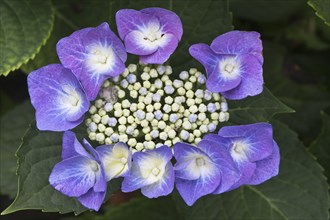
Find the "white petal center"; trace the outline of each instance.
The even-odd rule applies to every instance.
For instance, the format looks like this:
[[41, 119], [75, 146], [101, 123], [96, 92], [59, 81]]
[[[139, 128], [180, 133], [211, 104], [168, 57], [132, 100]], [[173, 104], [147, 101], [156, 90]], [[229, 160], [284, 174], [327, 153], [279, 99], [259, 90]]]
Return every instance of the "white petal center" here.
[[111, 70], [114, 62], [115, 56], [113, 49], [109, 46], [100, 44], [94, 44], [89, 46], [88, 49], [87, 62], [86, 64], [90, 71], [99, 74], [105, 73]]
[[248, 157], [249, 145], [243, 141], [234, 141], [231, 150], [231, 156], [233, 157], [234, 161], [238, 162], [242, 162], [248, 160]]
[[219, 71], [223, 78], [228, 80], [236, 78], [239, 76], [240, 76], [240, 62], [234, 57], [229, 57], [219, 61]]

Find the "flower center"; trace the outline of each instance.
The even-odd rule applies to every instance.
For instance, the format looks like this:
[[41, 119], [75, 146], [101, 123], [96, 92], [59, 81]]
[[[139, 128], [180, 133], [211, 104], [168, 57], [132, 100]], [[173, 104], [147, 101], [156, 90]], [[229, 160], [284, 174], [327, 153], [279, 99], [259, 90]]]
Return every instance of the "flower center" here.
[[127, 164], [127, 158], [123, 157], [120, 159], [120, 161], [123, 165]]
[[159, 175], [160, 171], [160, 169], [159, 169], [155, 167], [155, 168], [152, 169], [152, 174], [157, 177]]
[[232, 144], [231, 154], [232, 156], [235, 161], [243, 161], [247, 160], [247, 158], [248, 144], [245, 143], [241, 141], [237, 141]]
[[76, 107], [78, 106], [80, 102], [80, 98], [79, 94], [75, 91], [75, 89], [69, 86], [65, 86], [64, 85], [63, 90], [65, 94], [65, 95], [62, 100], [67, 107], [69, 108]]
[[198, 167], [204, 166], [206, 163], [204, 159], [205, 158], [199, 157], [201, 158], [196, 158], [196, 163]]
[[224, 59], [223, 59], [219, 61], [219, 71], [221, 75], [222, 73], [223, 78], [228, 79], [233, 79], [239, 76], [240, 74], [240, 65], [238, 61], [237, 61], [235, 57], [229, 57]]
[[127, 143], [134, 151], [150, 150], [165, 145], [171, 147], [178, 142], [186, 142], [194, 144], [198, 144], [202, 137], [207, 133], [215, 131], [219, 123], [229, 120], [228, 107], [226, 100], [217, 93], [211, 93], [205, 87], [206, 77], [195, 69], [190, 69], [189, 72], [184, 71], [179, 74], [179, 79], [171, 79], [172, 70], [170, 66], [144, 65], [138, 65], [130, 64], [126, 69], [124, 73], [111, 81], [106, 80], [99, 93], [99, 97], [89, 109], [90, 117], [86, 119], [87, 131], [91, 140], [95, 140], [102, 144], [113, 144], [119, 142]]
[[87, 59], [86, 64], [89, 69], [96, 73], [103, 73], [109, 71], [111, 68], [113, 62], [114, 56], [112, 48], [99, 44], [95, 44], [90, 46], [89, 46]]

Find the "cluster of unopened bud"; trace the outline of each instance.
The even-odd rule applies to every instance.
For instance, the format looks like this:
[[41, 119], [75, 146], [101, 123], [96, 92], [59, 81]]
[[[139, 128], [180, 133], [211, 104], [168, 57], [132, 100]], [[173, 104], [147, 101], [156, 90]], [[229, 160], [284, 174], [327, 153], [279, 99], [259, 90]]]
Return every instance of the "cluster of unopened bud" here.
[[130, 147], [139, 151], [146, 149], [150, 150], [163, 145], [171, 147], [176, 143], [181, 141], [190, 143], [197, 144], [205, 134], [215, 132], [219, 123], [229, 120], [228, 106], [226, 100], [217, 93], [212, 93], [205, 88], [206, 77], [200, 72], [193, 68], [188, 71], [182, 71], [179, 75], [179, 79], [171, 79], [172, 70], [171, 66], [150, 66], [130, 64], [120, 76], [104, 82], [98, 98], [93, 105], [89, 108], [90, 117], [86, 119], [87, 131], [90, 139], [95, 140], [101, 144], [112, 144], [118, 142], [122, 142], [127, 143]]

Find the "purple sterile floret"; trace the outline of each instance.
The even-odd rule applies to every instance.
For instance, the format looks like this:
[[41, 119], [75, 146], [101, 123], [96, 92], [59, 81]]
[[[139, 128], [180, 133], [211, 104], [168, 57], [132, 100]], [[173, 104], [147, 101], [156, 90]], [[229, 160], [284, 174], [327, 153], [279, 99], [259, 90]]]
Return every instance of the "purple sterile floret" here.
[[104, 80], [111, 77], [115, 77], [124, 72], [127, 55], [124, 45], [120, 40], [110, 29], [108, 24], [105, 22], [94, 28], [87, 28], [79, 30], [69, 36], [62, 39], [57, 43], [57, 53], [62, 64], [67, 68], [71, 69], [72, 71], [81, 82], [89, 100], [93, 100], [95, 99]]
[[240, 177], [240, 173], [235, 167], [232, 158], [226, 149], [219, 146], [214, 142], [203, 139], [196, 147], [186, 143], [176, 143], [174, 146], [174, 156], [177, 162], [174, 166], [176, 186], [180, 194], [189, 207], [194, 204], [197, 199], [208, 194], [218, 194], [227, 191]]
[[74, 128], [82, 122], [84, 117], [84, 113], [88, 111], [89, 107], [89, 102], [80, 83], [73, 73], [59, 64], [51, 64], [30, 73], [28, 77], [28, 88], [31, 101], [32, 104], [36, 110], [36, 119], [38, 130], [65, 131]]
[[211, 45], [203, 44], [195, 44], [190, 47], [189, 53], [205, 67], [207, 75], [206, 88], [213, 92], [221, 92], [225, 98], [235, 100], [244, 98], [248, 96], [252, 96], [260, 94], [263, 89], [263, 71], [262, 67], [263, 63], [262, 48], [262, 43], [260, 39], [260, 34], [256, 32], [236, 31], [232, 31], [216, 37]]
[[124, 178], [121, 188], [123, 192], [131, 192], [141, 188], [141, 193], [149, 198], [156, 198], [160, 196], [164, 196], [170, 194], [174, 187], [174, 174], [173, 167], [170, 161], [172, 157], [172, 153], [171, 149], [167, 146], [164, 145], [156, 149], [143, 152], [137, 152], [133, 155], [133, 159], [132, 166], [128, 174]]
[[221, 128], [218, 135], [208, 134], [204, 138], [217, 144], [222, 147], [226, 148], [232, 157], [237, 168], [241, 171], [242, 175], [240, 179], [230, 188], [233, 189], [245, 184], [252, 185], [256, 185], [265, 181], [278, 174], [280, 158], [279, 149], [273, 138], [272, 127], [269, 123], [258, 123], [254, 124], [237, 126], [230, 126]]
[[62, 156], [62, 161], [61, 161], [55, 165], [50, 175], [49, 180], [50, 184], [57, 190], [66, 195], [72, 197], [76, 197], [81, 204], [90, 209], [98, 211], [105, 197], [107, 185], [103, 165], [96, 150], [84, 139], [84, 146], [81, 145], [77, 139], [74, 133], [70, 131], [66, 131], [63, 135]]
[[161, 64], [167, 61], [172, 53], [175, 51], [182, 36], [183, 32], [182, 24], [179, 17], [174, 12], [161, 8], [147, 8], [140, 11], [128, 9], [119, 10], [116, 15], [116, 22], [120, 38], [124, 41], [127, 52], [141, 56], [140, 57], [140, 61], [144, 63], [157, 64]]

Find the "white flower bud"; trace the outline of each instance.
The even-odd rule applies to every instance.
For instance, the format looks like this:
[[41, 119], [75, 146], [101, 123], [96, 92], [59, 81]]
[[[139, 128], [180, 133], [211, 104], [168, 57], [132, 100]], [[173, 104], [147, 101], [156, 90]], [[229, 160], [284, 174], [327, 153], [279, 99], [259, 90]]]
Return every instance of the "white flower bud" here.
[[92, 122], [91, 122], [88, 127], [89, 131], [91, 132], [95, 132], [96, 131], [98, 127], [96, 123]]
[[164, 96], [164, 90], [161, 89], [157, 91], [157, 94], [161, 95], [159, 96]]
[[96, 140], [96, 133], [95, 132], [91, 132], [90, 134], [89, 132], [89, 139], [92, 140]]
[[129, 108], [130, 108], [131, 113], [132, 112], [135, 112], [137, 109], [137, 104], [136, 103], [132, 103]]
[[158, 124], [158, 128], [162, 130], [166, 127], [166, 123], [163, 121], [159, 121]]
[[146, 119], [141, 120], [141, 123], [140, 123], [142, 127], [148, 127], [149, 123]]
[[165, 140], [166, 141], [168, 137], [167, 133], [166, 132], [162, 132], [159, 134], [159, 138], [162, 140]]
[[195, 105], [193, 105], [189, 107], [189, 111], [192, 113], [196, 113], [198, 110], [197, 106]]
[[175, 130], [171, 129], [168, 131], [168, 137], [172, 139], [175, 138], [176, 134]]
[[188, 142], [192, 142], [191, 143], [193, 142], [195, 138], [193, 134], [190, 133], [189, 135]]
[[186, 90], [191, 90], [193, 88], [193, 84], [190, 82], [185, 82], [184, 87]]
[[187, 80], [189, 77], [189, 73], [187, 71], [183, 71], [179, 74], [179, 78], [182, 80]]
[[158, 65], [160, 66], [157, 66], [157, 70], [160, 75], [163, 75], [165, 73], [166, 69], [166, 67], [162, 65]]
[[189, 136], [189, 132], [185, 131], [187, 130], [182, 130], [180, 133], [180, 138], [183, 140], [188, 140]]
[[119, 124], [124, 125], [128, 122], [127, 121], [126, 117], [120, 117], [118, 120]]
[[167, 104], [166, 103], [163, 107], [163, 111], [167, 113], [169, 113], [171, 110], [171, 106]]
[[217, 101], [219, 101], [221, 97], [219, 93], [213, 93], [212, 95], [214, 100]]
[[198, 71], [197, 70], [196, 68], [191, 68], [189, 71], [189, 73], [193, 75], [194, 74]]
[[195, 144], [197, 145], [201, 140], [201, 138], [195, 138]]
[[145, 104], [141, 102], [139, 102], [137, 106], [138, 109], [140, 110], [144, 110], [145, 106]]
[[194, 136], [198, 138], [199, 137], [201, 137], [201, 131], [199, 130], [194, 130], [193, 132]]
[[203, 122], [206, 118], [206, 114], [204, 113], [199, 113], [198, 115], [198, 119]]
[[188, 90], [186, 93], [186, 97], [189, 98], [191, 98], [191, 100], [194, 96], [194, 92], [192, 90]]
[[147, 67], [144, 67], [143, 71], [149, 73], [150, 71], [150, 67], [146, 66]]
[[166, 66], [165, 74], [168, 75], [172, 74], [172, 67], [170, 66]]
[[94, 122], [98, 124], [98, 122], [99, 124], [101, 120], [101, 116], [97, 114], [92, 115], [91, 117], [93, 121]]
[[183, 81], [179, 80], [177, 80], [177, 79], [173, 81], [173, 86], [178, 89], [178, 88], [183, 87]]
[[199, 112], [203, 113], [207, 111], [207, 106], [202, 103], [203, 104], [200, 104], [198, 108]]
[[161, 78], [161, 80], [165, 83], [168, 79], [169, 81], [169, 77], [167, 75], [163, 75]]
[[119, 125], [118, 128], [119, 133], [125, 133], [126, 131], [126, 126], [124, 125]]
[[173, 98], [171, 96], [167, 96], [165, 99], [165, 103], [170, 105], [171, 104], [173, 103]]
[[[195, 105], [195, 100], [190, 98], [188, 98], [186, 103], [188, 104], [186, 105], [190, 107]], [[196, 107], [197, 109], [197, 106]]]
[[193, 83], [194, 83], [198, 80], [197, 79], [195, 76], [191, 76], [190, 78], [189, 76], [189, 81]]
[[219, 118], [219, 113], [215, 112], [211, 114], [211, 119], [214, 120], [218, 120]]
[[106, 103], [104, 106], [104, 110], [107, 112], [109, 112], [113, 110], [113, 104], [111, 103]]
[[108, 115], [104, 115], [103, 117], [102, 115], [101, 122], [102, 124], [107, 125], [109, 121], [109, 116]]
[[150, 76], [148, 72], [143, 72], [141, 75], [141, 79], [144, 81], [146, 81], [150, 79]]
[[119, 135], [115, 133], [113, 133], [110, 137], [110, 139], [114, 142], [118, 142], [119, 138]]
[[119, 137], [119, 142], [122, 142], [127, 143], [128, 140], [128, 136], [125, 134], [120, 134]]
[[173, 103], [171, 106], [172, 111], [175, 112], [179, 111], [180, 107], [180, 105], [176, 103]]
[[208, 127], [205, 125], [201, 125], [199, 128], [199, 130], [203, 133], [207, 133], [208, 131]]
[[149, 126], [148, 127], [144, 127], [142, 130], [143, 133], [146, 134], [150, 133], [151, 130]]
[[104, 102], [102, 99], [99, 99], [95, 101], [95, 104], [96, 108], [101, 108], [103, 106]]
[[165, 113], [164, 113], [162, 117], [163, 121], [168, 121], [169, 119], [169, 115]]
[[142, 143], [137, 143], [135, 147], [136, 150], [141, 151], [145, 148], [144, 147]]
[[105, 81], [104, 82], [102, 86], [104, 87], [102, 88], [105, 88], [110, 86], [110, 82], [107, 80]]
[[227, 112], [228, 110], [228, 104], [225, 102], [221, 102], [221, 103], [220, 107], [222, 112]]
[[149, 73], [152, 79], [153, 78], [157, 78], [158, 77], [158, 73], [155, 69], [151, 69]]
[[185, 130], [190, 130], [191, 128], [191, 123], [189, 121], [185, 121], [185, 123], [184, 121], [182, 125]]
[[143, 83], [143, 87], [146, 87], [144, 88], [149, 89], [151, 85], [152, 84], [148, 81], [144, 81]]
[[145, 135], [145, 140], [147, 141], [151, 141], [152, 139], [151, 135], [148, 133]]
[[109, 137], [105, 138], [105, 144], [109, 145], [113, 143]]
[[160, 110], [162, 106], [161, 104], [157, 102], [158, 103], [154, 103], [154, 110]]
[[186, 92], [187, 91], [183, 88], [181, 87], [177, 89], [177, 93], [181, 96], [184, 96]]
[[123, 90], [119, 90], [118, 93], [118, 98], [122, 99], [123, 98], [125, 97], [125, 91]]
[[122, 116], [123, 115], [123, 111], [120, 109], [114, 111], [114, 116], [118, 118]]
[[130, 97], [134, 99], [138, 97], [138, 92], [135, 90], [131, 90], [130, 93]]
[[164, 145], [167, 145], [165, 146], [171, 147], [172, 145], [172, 141], [168, 140], [167, 139], [164, 143]]
[[130, 138], [127, 143], [130, 147], [135, 147], [137, 143], [136, 139], [134, 138]]
[[138, 137], [140, 133], [138, 129], [135, 129], [133, 133], [133, 137]]
[[107, 136], [111, 136], [114, 132], [114, 131], [111, 127], [107, 127], [104, 132]]
[[127, 68], [130, 73], [136, 72], [137, 70], [137, 65], [133, 64], [129, 64]]
[[103, 142], [105, 139], [105, 135], [102, 133], [97, 133], [96, 136], [95, 140], [99, 142]]
[[120, 83], [121, 87], [123, 88], [127, 88], [129, 84], [127, 80], [125, 79], [123, 79]]
[[181, 139], [178, 137], [176, 137], [172, 140], [173, 144], [177, 144], [175, 143], [181, 142]]

